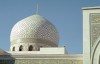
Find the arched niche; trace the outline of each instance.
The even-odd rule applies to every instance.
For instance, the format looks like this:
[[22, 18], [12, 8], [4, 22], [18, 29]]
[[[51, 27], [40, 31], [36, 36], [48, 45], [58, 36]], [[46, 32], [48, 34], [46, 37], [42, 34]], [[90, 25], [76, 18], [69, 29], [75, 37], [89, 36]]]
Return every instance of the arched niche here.
[[20, 44], [19, 51], [23, 51], [23, 46], [21, 45]]
[[100, 36], [96, 41], [92, 49], [92, 53], [91, 60], [91, 64], [100, 64]]
[[31, 44], [28, 49], [28, 51], [33, 51], [33, 46]]
[[15, 51], [15, 45], [12, 49], [12, 51]]

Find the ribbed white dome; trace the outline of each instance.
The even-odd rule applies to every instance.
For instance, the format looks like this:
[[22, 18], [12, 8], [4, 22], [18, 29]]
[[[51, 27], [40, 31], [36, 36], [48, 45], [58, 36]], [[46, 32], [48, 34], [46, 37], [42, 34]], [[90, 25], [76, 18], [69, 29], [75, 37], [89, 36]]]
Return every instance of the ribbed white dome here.
[[11, 39], [11, 44], [14, 44], [16, 40], [17, 41], [20, 39], [27, 38], [25, 39], [31, 38], [35, 40], [39, 39], [44, 40], [51, 42], [52, 46], [54, 44], [58, 46], [58, 41], [59, 39], [58, 34], [55, 27], [53, 26], [55, 25], [53, 25], [47, 20], [41, 16], [39, 15], [34, 15], [30, 16], [22, 20], [15, 24], [11, 32], [10, 41]]

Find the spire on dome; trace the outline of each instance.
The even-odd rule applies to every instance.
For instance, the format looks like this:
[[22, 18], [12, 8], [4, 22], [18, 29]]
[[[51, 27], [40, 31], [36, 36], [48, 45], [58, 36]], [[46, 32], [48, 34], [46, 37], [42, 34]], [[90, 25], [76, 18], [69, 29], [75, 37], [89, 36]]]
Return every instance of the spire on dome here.
[[37, 2], [36, 14], [38, 14], [38, 4]]

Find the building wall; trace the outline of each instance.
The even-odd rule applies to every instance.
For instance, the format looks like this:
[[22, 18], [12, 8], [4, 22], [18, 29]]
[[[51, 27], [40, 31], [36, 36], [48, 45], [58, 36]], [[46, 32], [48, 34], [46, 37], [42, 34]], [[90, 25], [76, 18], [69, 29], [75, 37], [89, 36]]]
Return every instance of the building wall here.
[[100, 37], [100, 7], [89, 7], [87, 8], [83, 8], [83, 64], [99, 64], [98, 61], [100, 61], [95, 59], [98, 59], [99, 55], [99, 54], [98, 55], [98, 57], [95, 53], [94, 55], [95, 52], [98, 53], [99, 53], [99, 52], [100, 50], [96, 51], [98, 47], [95, 46], [99, 44], [97, 44], [99, 41], [97, 43], [98, 37], [100, 41], [99, 35]]
[[25, 54], [21, 55], [15, 55], [5, 56], [7, 55], [0, 56], [0, 64], [83, 64], [83, 58], [81, 54], [72, 55], [60, 54], [32, 54], [34, 55], [30, 54], [27, 55]]
[[40, 46], [45, 47], [49, 47], [51, 46], [41, 43], [18, 43], [16, 44], [11, 45], [10, 50], [11, 51], [13, 51], [13, 47], [15, 47], [15, 51], [19, 51], [20, 46], [22, 45], [23, 47], [23, 51], [28, 51], [29, 46], [32, 45], [34, 50], [34, 46], [35, 47], [39, 49], [42, 47]]
[[20, 51], [22, 52], [16, 51], [10, 51], [7, 53], [14, 55], [19, 55], [32, 54], [65, 54], [66, 53], [66, 49], [63, 47], [43, 47], [42, 49], [41, 47], [39, 51], [26, 51], [28, 50], [24, 51]]
[[0, 64], [83, 64], [83, 61], [81, 60], [74, 60], [60, 59], [19, 59], [15, 60], [0, 60]]

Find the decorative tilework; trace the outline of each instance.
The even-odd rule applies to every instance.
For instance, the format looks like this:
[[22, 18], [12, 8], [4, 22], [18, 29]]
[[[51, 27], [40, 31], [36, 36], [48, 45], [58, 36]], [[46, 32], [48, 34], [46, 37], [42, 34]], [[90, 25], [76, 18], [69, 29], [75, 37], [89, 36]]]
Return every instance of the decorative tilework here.
[[100, 14], [93, 13], [91, 14], [90, 15], [90, 26], [91, 34], [90, 32], [91, 38], [91, 46], [93, 46], [95, 42], [100, 35]]
[[53, 25], [47, 20], [39, 15], [33, 15], [31, 16], [26, 18], [22, 20], [17, 23], [16, 23], [11, 32], [11, 36], [10, 37], [11, 43], [13, 43], [13, 41], [21, 38], [29, 38], [42, 39], [47, 41], [51, 41], [52, 45], [54, 43], [58, 45], [58, 41], [59, 39], [57, 31], [55, 27], [53, 26], [55, 25]]

